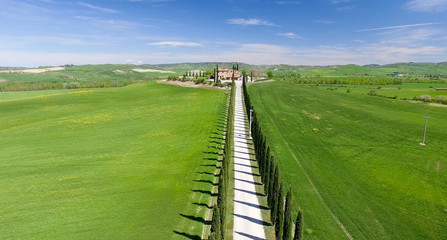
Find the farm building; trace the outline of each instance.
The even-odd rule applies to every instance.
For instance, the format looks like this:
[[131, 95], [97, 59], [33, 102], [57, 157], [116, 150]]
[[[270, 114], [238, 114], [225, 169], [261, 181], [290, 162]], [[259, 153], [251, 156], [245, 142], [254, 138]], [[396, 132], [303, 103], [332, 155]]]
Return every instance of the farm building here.
[[218, 79], [221, 80], [231, 80], [233, 76], [233, 72], [235, 80], [241, 80], [241, 75], [240, 71], [227, 68], [222, 68], [218, 69]]

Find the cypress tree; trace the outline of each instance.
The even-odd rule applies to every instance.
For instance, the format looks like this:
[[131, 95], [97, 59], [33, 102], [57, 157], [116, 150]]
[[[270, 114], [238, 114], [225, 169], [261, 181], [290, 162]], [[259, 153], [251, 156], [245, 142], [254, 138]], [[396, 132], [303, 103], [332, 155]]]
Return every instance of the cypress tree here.
[[211, 232], [209, 236], [208, 240], [216, 240], [216, 237], [214, 236], [216, 236], [214, 232]]
[[302, 238], [302, 233], [303, 225], [302, 214], [301, 210], [299, 210], [295, 225], [295, 229], [294, 240], [301, 240]]
[[292, 226], [293, 228], [292, 211], [293, 206], [292, 199], [292, 189], [290, 188], [287, 194], [286, 199], [284, 215], [284, 223], [283, 240], [291, 240], [292, 238]]
[[[219, 76], [218, 75], [218, 71], [219, 67], [217, 63], [216, 66], [216, 76]], [[216, 82], [217, 84], [217, 80], [216, 78]], [[218, 78], [219, 77], [217, 77], [217, 78]]]
[[[268, 197], [269, 202], [271, 207], [272, 207], [273, 200], [272, 198], [274, 195], [275, 178], [275, 171], [277, 171], [277, 167], [274, 165], [276, 165], [273, 160], [270, 164], [270, 169], [269, 184], [268, 189], [267, 191], [270, 197]], [[276, 184], [278, 184], [277, 182]]]
[[213, 210], [213, 218], [211, 228], [211, 232], [215, 234], [216, 239], [219, 239], [221, 235], [220, 231], [221, 229], [221, 220], [219, 207], [216, 205], [214, 205]]
[[274, 168], [274, 174], [272, 178], [273, 180], [273, 184], [270, 184], [269, 195], [270, 195], [271, 207], [271, 218], [272, 224], [275, 224], [276, 222], [277, 213], [278, 209], [278, 204], [279, 178], [277, 177], [278, 169], [276, 165]]
[[270, 165], [271, 167], [270, 163], [273, 162], [273, 158], [275, 157], [271, 156], [271, 158], [267, 161], [265, 163], [265, 170], [264, 177], [265, 175], [264, 182], [264, 190], [266, 194], [269, 194], [268, 191], [269, 188], [268, 188], [270, 181]]
[[271, 157], [270, 152], [270, 147], [267, 147], [267, 150], [265, 155], [265, 159], [263, 159], [263, 160], [260, 164], [260, 169], [262, 172], [261, 176], [262, 175], [263, 175], [265, 168], [265, 162], [269, 161]]
[[276, 239], [280, 240], [283, 238], [284, 210], [284, 200], [282, 188], [282, 183], [279, 188], [279, 191], [278, 196], [276, 201], [277, 203], [276, 218], [275, 231]]

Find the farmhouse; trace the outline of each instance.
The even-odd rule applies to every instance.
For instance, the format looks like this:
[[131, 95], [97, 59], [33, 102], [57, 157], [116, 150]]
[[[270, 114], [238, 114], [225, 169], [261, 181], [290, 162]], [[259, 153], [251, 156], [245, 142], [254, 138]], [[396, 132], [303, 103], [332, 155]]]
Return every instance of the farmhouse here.
[[221, 80], [231, 80], [233, 76], [233, 72], [235, 80], [241, 80], [241, 75], [240, 71], [227, 68], [222, 68], [218, 69], [218, 79]]

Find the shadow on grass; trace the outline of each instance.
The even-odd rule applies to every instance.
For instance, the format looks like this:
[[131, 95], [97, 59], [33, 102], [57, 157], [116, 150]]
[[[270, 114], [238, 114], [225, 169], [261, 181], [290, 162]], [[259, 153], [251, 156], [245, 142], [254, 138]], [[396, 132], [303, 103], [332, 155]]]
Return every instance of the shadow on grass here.
[[220, 150], [218, 151], [223, 150], [223, 146], [215, 147], [217, 146], [208, 146], [208, 148], [215, 149]]
[[222, 142], [223, 138], [221, 137], [213, 137], [215, 136], [209, 138], [213, 139], [220, 140], [220, 142], [216, 141], [208, 141], [211, 143], [222, 144]]
[[215, 197], [219, 195], [216, 193], [212, 193], [211, 191], [207, 190], [191, 190], [194, 192], [205, 194], [209, 195], [213, 197]]
[[216, 167], [218, 169], [222, 167], [218, 166], [214, 165], [216, 164], [203, 164], [199, 166], [208, 167]]
[[181, 216], [194, 221], [199, 222], [206, 225], [211, 225], [212, 221], [205, 220], [203, 217], [198, 217], [189, 215], [181, 214], [180, 214]]
[[207, 175], [212, 175], [216, 177], [220, 175], [219, 173], [214, 174], [216, 173], [205, 172], [203, 171], [201, 172], [197, 172], [195, 173]]
[[177, 234], [193, 240], [201, 240], [201, 237], [197, 235], [192, 235], [187, 233], [176, 231], [174, 230], [173, 232]]
[[216, 152], [207, 151], [205, 151], [201, 153], [207, 154], [218, 155], [220, 154]]
[[208, 205], [209, 204], [201, 203], [192, 203], [195, 205], [205, 207], [209, 209], [213, 209], [213, 207]]
[[216, 186], [219, 184], [217, 183], [212, 182], [214, 181], [208, 180], [194, 180], [194, 182], [207, 183], [212, 184], [210, 185]]

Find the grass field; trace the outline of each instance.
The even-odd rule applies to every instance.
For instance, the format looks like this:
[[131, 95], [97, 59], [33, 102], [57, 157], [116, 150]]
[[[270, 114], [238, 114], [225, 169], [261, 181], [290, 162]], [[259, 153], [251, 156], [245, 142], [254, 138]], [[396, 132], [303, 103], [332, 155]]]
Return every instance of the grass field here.
[[134, 71], [131, 69], [150, 68], [150, 67], [131, 65], [118, 65], [107, 64], [103, 65], [85, 65], [65, 67], [63, 70], [55, 71], [50, 71], [42, 73], [37, 73], [33, 74], [29, 73], [25, 74], [21, 73], [0, 73], [0, 78], [9, 81], [36, 82], [78, 81], [99, 81], [106, 80], [110, 81], [131, 80], [152, 80], [158, 77], [172, 75], [172, 73], [168, 73], [148, 72], [142, 73]]
[[[328, 91], [316, 88], [284, 82], [267, 82], [248, 85], [250, 97], [276, 160], [278, 160], [283, 181], [294, 189], [295, 209], [302, 208], [304, 213], [304, 229], [305, 239], [346, 239], [350, 236], [355, 239], [445, 239], [447, 235], [447, 140], [447, 109], [397, 100], [368, 96], [364, 94], [349, 94], [339, 91]], [[426, 113], [430, 115], [427, 134], [427, 146], [423, 147], [418, 144], [422, 141]]]
[[33, 92], [0, 94], [0, 228], [0, 239], [195, 239], [201, 237], [205, 214], [210, 199], [220, 142], [216, 140], [222, 132], [222, 117], [225, 113], [226, 95], [223, 91], [183, 88], [152, 83], [130, 85], [123, 88], [74, 90]]
[[324, 90], [328, 90], [342, 92], [346, 93], [349, 88], [352, 94], [360, 94], [365, 95], [369, 92], [373, 90], [377, 95], [381, 95], [390, 98], [394, 98], [411, 100], [415, 97], [418, 98], [422, 96], [429, 95], [434, 99], [438, 98], [447, 99], [447, 91], [436, 91], [436, 88], [447, 88], [447, 83], [404, 83], [401, 85], [384, 85], [380, 86], [358, 85], [324, 85], [314, 86], [319, 89]]

